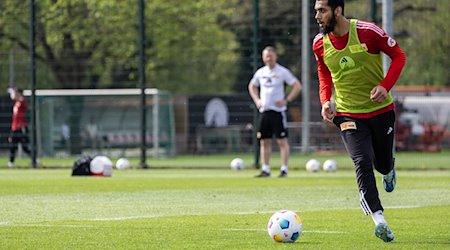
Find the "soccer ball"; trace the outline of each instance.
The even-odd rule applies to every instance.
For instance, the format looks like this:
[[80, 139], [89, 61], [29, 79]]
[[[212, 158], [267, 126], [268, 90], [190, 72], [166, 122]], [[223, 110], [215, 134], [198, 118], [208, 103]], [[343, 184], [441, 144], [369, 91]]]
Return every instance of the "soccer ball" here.
[[307, 171], [315, 173], [316, 172], [320, 170], [320, 163], [319, 161], [315, 159], [312, 159], [308, 161], [305, 166]]
[[244, 161], [240, 158], [236, 158], [231, 161], [230, 166], [232, 170], [241, 170], [245, 168], [245, 166]]
[[130, 162], [125, 158], [119, 158], [116, 163], [116, 165], [115, 165], [118, 170], [125, 170], [130, 168]]
[[301, 220], [299, 216], [295, 213], [289, 210], [281, 210], [274, 213], [269, 220], [267, 227], [268, 233], [269, 235], [274, 241], [282, 243], [283, 242], [288, 242], [292, 243], [299, 239], [301, 235], [303, 229]]
[[113, 165], [111, 160], [108, 157], [104, 156], [95, 156], [90, 163], [90, 167], [91, 175], [96, 176], [111, 176], [112, 174], [112, 169]]
[[323, 170], [327, 172], [332, 172], [336, 170], [337, 168], [337, 163], [336, 161], [332, 159], [330, 159], [326, 160], [323, 164]]

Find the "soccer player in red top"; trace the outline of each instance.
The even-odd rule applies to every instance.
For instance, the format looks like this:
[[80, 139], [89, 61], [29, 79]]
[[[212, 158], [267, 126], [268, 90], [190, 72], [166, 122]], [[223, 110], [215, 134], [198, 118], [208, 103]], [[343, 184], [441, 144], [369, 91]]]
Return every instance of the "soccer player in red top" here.
[[[316, 19], [321, 31], [315, 38], [313, 44], [313, 49], [317, 61], [319, 81], [319, 92], [322, 108], [321, 115], [325, 121], [333, 122], [341, 131], [341, 137], [355, 167], [361, 207], [366, 215], [371, 215], [375, 225], [375, 235], [386, 242], [394, 241], [394, 235], [387, 224], [383, 214], [383, 207], [379, 198], [374, 172], [374, 168], [383, 175], [383, 184], [386, 191], [391, 193], [394, 189], [396, 180], [394, 156], [393, 152], [395, 120], [394, 105], [393, 98], [390, 91], [399, 77], [406, 60], [405, 54], [394, 39], [390, 37], [380, 28], [373, 23], [352, 19], [347, 19], [344, 15], [344, 0], [315, 0]], [[382, 53], [387, 54], [392, 60], [386, 76], [383, 74]], [[331, 104], [333, 95], [335, 106]]]
[[10, 158], [8, 166], [13, 169], [16, 151], [19, 143], [21, 144], [23, 151], [31, 157], [31, 152], [28, 146], [29, 139], [28, 138], [28, 134], [26, 114], [28, 105], [27, 101], [23, 95], [23, 90], [19, 88], [13, 88], [9, 89], [10, 97], [14, 102], [12, 120], [10, 137], [8, 139], [10, 146]]

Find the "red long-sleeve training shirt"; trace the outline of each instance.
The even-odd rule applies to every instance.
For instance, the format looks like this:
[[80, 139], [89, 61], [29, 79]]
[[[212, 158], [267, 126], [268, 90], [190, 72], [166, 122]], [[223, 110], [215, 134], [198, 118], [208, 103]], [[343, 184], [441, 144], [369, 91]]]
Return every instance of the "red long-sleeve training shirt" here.
[[[385, 77], [380, 83], [388, 92], [390, 91], [398, 79], [406, 61], [406, 56], [395, 40], [390, 37], [379, 27], [373, 23], [358, 20], [357, 25], [357, 32], [360, 43], [366, 45], [369, 53], [376, 54], [382, 52], [388, 55], [391, 59], [391, 64]], [[333, 83], [331, 74], [323, 59], [324, 55], [323, 42], [323, 36], [321, 32], [314, 38], [313, 45], [313, 49], [316, 59], [318, 67], [319, 85], [319, 90], [320, 100], [322, 105], [331, 99]], [[337, 115], [345, 115], [358, 118], [369, 118], [393, 109], [395, 104], [392, 104], [388, 106], [370, 113], [359, 114], [349, 113], [337, 113]], [[333, 34], [329, 32], [329, 37], [334, 47], [339, 50], [344, 49], [348, 43], [349, 33], [346, 34], [340, 37], [333, 36]]]
[[24, 100], [16, 101], [13, 108], [13, 112], [11, 130], [14, 131], [18, 130], [22, 128], [25, 128], [27, 125], [26, 113], [28, 104], [26, 98], [22, 99]]

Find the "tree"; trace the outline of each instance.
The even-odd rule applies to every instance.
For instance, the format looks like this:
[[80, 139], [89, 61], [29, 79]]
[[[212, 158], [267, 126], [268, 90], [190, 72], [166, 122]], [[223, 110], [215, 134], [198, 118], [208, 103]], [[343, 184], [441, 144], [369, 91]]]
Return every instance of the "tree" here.
[[[96, 87], [99, 78], [88, 77], [99, 73], [95, 71], [97, 65], [93, 65], [96, 58], [111, 58], [116, 52], [110, 48], [115, 48], [121, 51], [123, 46], [112, 38], [122, 33], [121, 39], [128, 39], [125, 43], [135, 42], [129, 32], [123, 32], [125, 28], [119, 19], [126, 14], [125, 12], [131, 10], [121, 1], [115, 5], [123, 5], [117, 7], [109, 1], [84, 1], [80, 0], [62, 1], [37, 1], [36, 26], [37, 60], [49, 67], [58, 85], [52, 87], [68, 88]], [[9, 25], [2, 26], [2, 35], [14, 44], [25, 50], [29, 50], [28, 39], [29, 26], [28, 17], [29, 16], [27, 2], [22, 1], [4, 0], [1, 7], [5, 10], [2, 20], [7, 20]], [[17, 28], [22, 32], [17, 32]]]
[[[300, 61], [301, 55], [301, 1], [284, 1], [268, 0], [266, 1], [260, 1], [259, 7], [260, 19], [259, 18], [258, 46], [257, 59], [259, 68], [263, 64], [260, 58], [261, 50], [266, 46], [270, 45], [276, 47], [278, 56], [280, 63], [288, 67], [299, 77], [301, 69]], [[220, 23], [223, 28], [232, 31], [240, 45], [239, 71], [237, 77], [237, 81], [234, 87], [235, 91], [245, 91], [248, 83], [254, 72], [252, 63], [253, 53], [252, 48], [253, 26], [253, 2], [236, 0], [229, 3], [240, 7], [235, 9], [235, 12], [227, 16], [221, 16]]]
[[[42, 82], [54, 82], [46, 87], [70, 89], [84, 88], [137, 87], [137, 50], [138, 38], [137, 1], [71, 0], [62, 1], [54, 0], [37, 1], [36, 28], [37, 50], [36, 57], [42, 67], [48, 68], [51, 75], [38, 79], [38, 89]], [[195, 1], [158, 0], [160, 1], [146, 1], [147, 49], [147, 86], [171, 91], [175, 93], [189, 93], [230, 92], [233, 80], [236, 43], [231, 33], [222, 31], [216, 22], [215, 13], [220, 13], [226, 0], [216, 1], [201, 0]], [[28, 1], [3, 0], [0, 4], [2, 11], [0, 15], [0, 34], [2, 38], [0, 48], [18, 47], [25, 51], [29, 51], [29, 42]], [[83, 99], [69, 96], [69, 119], [71, 126], [73, 153], [80, 153], [80, 115], [83, 111]]]
[[[137, 25], [137, 1], [69, 0], [65, 1], [47, 0], [37, 2], [37, 60], [49, 68], [55, 79], [55, 84], [48, 87], [67, 88], [130, 87], [135, 87], [137, 80]], [[211, 2], [206, 0], [192, 1], [146, 1], [147, 49], [147, 74], [149, 87], [156, 87], [175, 92], [206, 92], [219, 90], [229, 92], [231, 83], [228, 76], [234, 72], [235, 50], [237, 45], [231, 33], [222, 31], [216, 22], [216, 13], [222, 13], [225, 0]], [[6, 40], [2, 42], [2, 47], [17, 46], [24, 50], [28, 50], [28, 34], [29, 30], [27, 1], [4, 0], [0, 4], [3, 11], [0, 16], [0, 35]], [[38, 82], [45, 81], [49, 79], [38, 79]]]
[[235, 63], [237, 59], [235, 51], [238, 47], [231, 32], [223, 31], [216, 21], [219, 14], [228, 12], [233, 6], [228, 5], [227, 0], [213, 1], [207, 0], [189, 1], [167, 0], [148, 1], [147, 14], [148, 36], [151, 40], [151, 45], [147, 51], [148, 58], [147, 71], [149, 81], [156, 87], [178, 93], [192, 93], [196, 94], [211, 93], [224, 93], [231, 92], [231, 87], [235, 79], [234, 75], [237, 70]]
[[396, 6], [395, 22], [397, 31], [404, 36], [398, 38], [407, 55], [407, 62], [403, 76], [399, 84], [406, 85], [425, 85], [441, 87], [445, 86], [450, 87], [450, 60], [447, 53], [450, 49], [450, 42], [448, 38], [450, 35], [450, 28], [448, 24], [450, 21], [450, 16], [448, 12], [450, 5], [450, 1], [436, 1], [414, 0], [407, 3], [399, 2]]
[[[135, 44], [132, 25], [126, 18], [134, 8], [129, 8], [123, 0], [115, 4], [110, 1], [88, 0], [76, 0], [64, 1], [48, 0], [46, 1], [37, 1], [36, 25], [36, 59], [50, 69], [57, 84], [55, 87], [68, 89], [75, 88], [97, 87], [102, 75], [112, 58], [125, 60], [127, 56], [117, 57], [117, 53], [125, 53], [128, 49], [127, 44]], [[27, 34], [29, 33], [28, 8], [25, 1], [4, 0], [1, 4], [1, 8], [5, 10], [1, 19], [3, 24], [10, 24], [1, 26], [1, 34], [11, 43], [25, 50], [29, 50], [29, 46]], [[71, 144], [72, 153], [81, 153], [80, 113], [83, 112], [83, 100], [75, 97], [70, 97], [67, 99], [69, 106], [68, 114], [71, 127]], [[43, 79], [38, 79], [39, 84]]]
[[[450, 21], [450, 16], [447, 11], [450, 7], [450, 1], [436, 1], [420, 0], [400, 1], [394, 1], [394, 36], [407, 55], [407, 59], [405, 67], [397, 85], [415, 85], [444, 86], [450, 86], [450, 74], [448, 70], [450, 66], [450, 60], [447, 55], [450, 48], [450, 43], [448, 39], [450, 32], [450, 28], [448, 24]], [[356, 18], [364, 19], [368, 19], [370, 7], [369, 2], [360, 0], [346, 5], [346, 15], [350, 15]], [[381, 13], [378, 13], [378, 19], [377, 23], [381, 26], [382, 22], [381, 17]]]

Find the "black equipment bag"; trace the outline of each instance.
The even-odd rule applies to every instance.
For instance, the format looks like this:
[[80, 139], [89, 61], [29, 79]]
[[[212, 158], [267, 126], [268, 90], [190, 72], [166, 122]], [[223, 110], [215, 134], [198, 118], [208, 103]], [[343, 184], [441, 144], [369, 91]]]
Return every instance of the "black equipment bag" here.
[[86, 175], [90, 175], [91, 174], [90, 169], [90, 162], [92, 161], [92, 157], [90, 156], [84, 156], [82, 157], [76, 161], [75, 162], [72, 168], [72, 176]]

